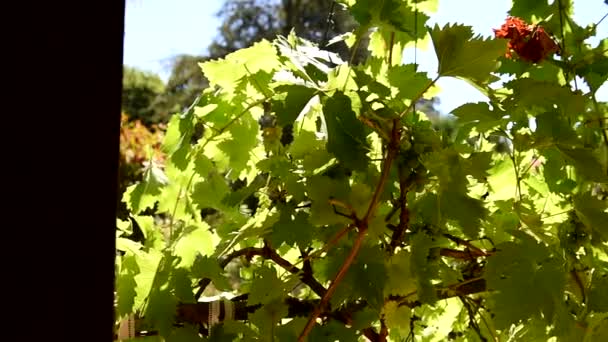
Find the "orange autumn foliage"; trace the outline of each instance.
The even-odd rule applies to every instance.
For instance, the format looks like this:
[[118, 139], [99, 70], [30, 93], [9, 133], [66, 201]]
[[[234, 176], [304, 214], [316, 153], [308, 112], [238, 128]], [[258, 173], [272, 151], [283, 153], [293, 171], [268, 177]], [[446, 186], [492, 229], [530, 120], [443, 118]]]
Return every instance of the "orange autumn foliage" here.
[[129, 164], [137, 164], [141, 166], [149, 159], [148, 150], [152, 151], [153, 157], [156, 162], [163, 162], [165, 157], [160, 148], [161, 146], [165, 127], [161, 125], [154, 125], [150, 128], [146, 127], [140, 120], [129, 121], [128, 116], [123, 113], [121, 117], [120, 144], [120, 152], [121, 162]]

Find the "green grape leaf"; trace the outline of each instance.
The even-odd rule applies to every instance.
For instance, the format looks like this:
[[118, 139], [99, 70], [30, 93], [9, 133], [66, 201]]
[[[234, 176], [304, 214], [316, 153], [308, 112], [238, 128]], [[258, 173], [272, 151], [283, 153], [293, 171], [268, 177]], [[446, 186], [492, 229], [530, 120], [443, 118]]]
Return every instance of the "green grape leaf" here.
[[605, 290], [608, 289], [608, 273], [604, 272], [605, 273], [599, 273], [594, 276], [589, 290], [588, 297], [589, 308], [597, 312], [608, 312], [608, 291]]
[[529, 228], [536, 229], [540, 229], [543, 224], [541, 217], [533, 202], [529, 198], [525, 198], [521, 201], [514, 202], [513, 208], [515, 212], [519, 217], [521, 221], [526, 224]]
[[585, 54], [581, 59], [585, 60], [585, 63], [576, 70], [578, 75], [582, 75], [592, 92], [596, 93], [601, 86], [604, 85], [608, 77], [608, 58], [605, 53], [608, 49], [608, 38], [604, 38], [599, 42], [598, 46]]
[[461, 78], [470, 82], [474, 85], [484, 85], [498, 79], [490, 74], [498, 67], [498, 57], [504, 55], [506, 48], [506, 41], [499, 39], [483, 39], [479, 36], [473, 37], [472, 27], [455, 24], [451, 26], [449, 24], [441, 28], [436, 24], [430, 32], [438, 60], [438, 74], [441, 76], [448, 76]]
[[249, 341], [257, 340], [257, 334], [252, 328], [251, 324], [243, 322], [237, 321], [231, 320], [233, 321], [223, 321], [222, 324], [214, 326], [211, 332], [211, 336], [209, 337], [208, 342], [232, 342], [240, 340]]
[[260, 71], [271, 73], [281, 67], [276, 48], [268, 41], [264, 39], [255, 43], [251, 47], [247, 48], [241, 49], [228, 55], [222, 59], [208, 61], [199, 64], [211, 87], [219, 86], [229, 93], [237, 88], [241, 80], [254, 74]]
[[581, 94], [574, 92], [567, 86], [561, 86], [554, 82], [537, 80], [529, 78], [517, 78], [513, 80], [505, 83], [505, 87], [512, 90], [512, 94], [507, 97], [503, 102], [506, 110], [513, 110], [517, 109], [526, 112], [530, 112], [534, 109], [540, 113], [557, 109], [562, 116], [574, 118], [585, 111], [585, 97]]
[[556, 144], [557, 148], [567, 162], [572, 165], [584, 176], [590, 180], [603, 183], [608, 182], [608, 172], [605, 165], [601, 163], [590, 148], [574, 147], [575, 148], [560, 144]]
[[352, 326], [354, 329], [361, 330], [368, 327], [378, 320], [380, 316], [380, 312], [376, 309], [371, 308], [369, 307], [364, 308], [364, 309], [357, 311], [353, 314], [353, 319]]
[[511, 9], [509, 11], [509, 15], [521, 18], [529, 22], [534, 18], [543, 18], [547, 17], [550, 13], [551, 8], [546, 1], [539, 1], [517, 0], [513, 0]]
[[[382, 5], [379, 18], [386, 31], [397, 31], [404, 32], [411, 36], [412, 40], [416, 38], [422, 38], [426, 32], [425, 31], [425, 24], [429, 17], [425, 14], [421, 12], [417, 12], [404, 0], [384, 0]], [[378, 8], [377, 4], [370, 1], [372, 3], [370, 7], [374, 9]]]
[[387, 277], [385, 266], [383, 260], [383, 254], [380, 249], [371, 247], [363, 246], [360, 250], [359, 254], [348, 273], [352, 272], [352, 286], [355, 294], [366, 300], [372, 308], [380, 309], [383, 304], [383, 291]]
[[416, 64], [408, 64], [406, 65], [399, 65], [389, 68], [388, 73], [388, 79], [391, 85], [395, 87], [399, 90], [398, 94], [396, 98], [400, 100], [405, 99], [409, 99], [411, 100], [418, 99], [423, 91], [428, 88], [429, 85], [432, 81], [427, 76], [426, 72], [416, 72]]
[[232, 192], [222, 199], [222, 203], [230, 207], [234, 207], [239, 205], [249, 197], [253, 195], [266, 185], [268, 177], [261, 174], [258, 174], [248, 185], [242, 188]]
[[489, 175], [488, 171], [491, 167], [492, 161], [492, 152], [473, 152], [466, 160], [465, 172], [471, 175], [476, 178], [480, 182], [486, 182]]
[[305, 249], [311, 243], [314, 236], [314, 227], [310, 224], [308, 215], [301, 211], [295, 212], [295, 206], [291, 204], [279, 205], [280, 214], [280, 218], [272, 227], [272, 232], [270, 238], [272, 245], [278, 247], [283, 243], [292, 246], [296, 245], [303, 249]]
[[357, 120], [356, 113], [352, 111], [350, 98], [342, 93], [337, 92], [334, 96], [325, 100], [323, 107], [323, 114], [327, 123], [328, 135], [327, 150], [332, 153], [347, 167], [357, 170], [365, 170], [369, 161], [367, 154], [370, 148], [366, 137], [368, 133], [367, 130], [361, 121]]
[[191, 268], [191, 272], [194, 277], [202, 279], [203, 278], [210, 278], [216, 289], [223, 290], [230, 290], [231, 288], [230, 284], [228, 280], [224, 275], [224, 270], [220, 266], [218, 260], [212, 257], [198, 255], [193, 263]]
[[173, 216], [175, 220], [186, 219], [191, 216], [192, 212], [189, 212], [189, 208], [188, 204], [189, 200], [188, 195], [186, 190], [192, 179], [192, 166], [191, 164], [182, 171], [172, 164], [168, 164], [165, 169], [167, 176], [171, 181], [162, 189], [162, 193], [157, 197], [158, 199], [157, 213], [167, 213]]
[[138, 242], [129, 239], [118, 237], [117, 236], [116, 243], [116, 250], [125, 252], [128, 254], [138, 254], [139, 250], [141, 250], [143, 246]]
[[167, 286], [163, 289], [157, 288], [153, 288], [148, 298], [149, 300], [144, 316], [147, 323], [157, 328], [161, 336], [170, 336], [175, 319], [175, 314], [176, 313], [178, 301]]
[[470, 238], [475, 238], [479, 236], [479, 231], [482, 221], [487, 216], [487, 211], [484, 206], [482, 201], [471, 197], [465, 194], [449, 191], [445, 191], [441, 193], [440, 198], [441, 212], [448, 219], [456, 220], [462, 228], [463, 232]]
[[217, 173], [213, 173], [205, 180], [196, 184], [195, 185], [192, 194], [193, 203], [200, 209], [209, 207], [219, 209], [225, 209], [226, 206], [222, 203], [222, 199], [229, 193], [229, 187], [225, 179]]
[[229, 127], [228, 132], [230, 132], [231, 137], [219, 143], [218, 147], [229, 158], [229, 164], [233, 178], [237, 178], [242, 170], [245, 168], [249, 160], [251, 151], [257, 144], [258, 125], [249, 112], [244, 114], [244, 115], [231, 125]]
[[553, 142], [558, 142], [564, 144], [578, 144], [578, 139], [572, 127], [568, 125], [560, 114], [555, 112], [546, 112], [537, 116], [536, 117], [537, 128], [536, 131], [537, 135], [543, 136], [552, 139]]
[[475, 129], [479, 132], [485, 132], [497, 126], [499, 126], [506, 122], [505, 117], [507, 113], [497, 108], [490, 109], [488, 103], [484, 102], [479, 102], [475, 103], [467, 103], [453, 110], [451, 113], [459, 119], [457, 120], [463, 124], [475, 124]]
[[404, 296], [416, 290], [416, 282], [410, 271], [410, 260], [411, 256], [409, 252], [405, 250], [401, 250], [387, 261], [387, 278], [384, 290], [384, 296], [387, 297], [390, 295]]
[[140, 272], [135, 256], [136, 255], [128, 254], [122, 257], [121, 267], [121, 271], [117, 278], [116, 284], [117, 300], [117, 315], [121, 317], [129, 314], [134, 311], [137, 284], [134, 277]]
[[123, 233], [127, 235], [129, 235], [133, 234], [133, 230], [131, 221], [124, 221], [118, 218], [117, 217], [116, 223], [116, 227]]
[[277, 120], [277, 124], [280, 126], [284, 126], [293, 123], [303, 110], [307, 104], [315, 94], [316, 90], [314, 89], [299, 85], [282, 85], [275, 88], [274, 91], [280, 94], [275, 95], [271, 101], [272, 109], [276, 114]]
[[605, 209], [608, 208], [608, 202], [605, 200], [600, 200], [588, 193], [583, 194], [578, 194], [574, 196], [574, 207], [578, 217], [593, 233], [599, 237], [601, 241], [608, 241], [608, 214]]
[[183, 268], [176, 268], [171, 271], [170, 280], [169, 286], [174, 290], [174, 294], [177, 300], [181, 302], [195, 302], [194, 294], [192, 290], [192, 285], [191, 276], [188, 270]]
[[293, 284], [293, 280], [287, 283], [278, 278], [275, 268], [265, 267], [261, 267], [255, 271], [255, 278], [251, 285], [249, 296], [247, 301], [249, 305], [253, 305], [261, 303], [265, 305], [274, 301], [280, 300], [284, 297], [285, 290], [289, 290]]
[[183, 115], [174, 115], [170, 118], [163, 142], [161, 147], [162, 151], [168, 154], [172, 163], [181, 170], [185, 169], [188, 163], [188, 159], [187, 158], [191, 150], [191, 138], [194, 131], [193, 114], [193, 110], [189, 110]]
[[140, 309], [150, 293], [162, 256], [157, 250], [151, 250], [147, 253], [140, 253], [135, 256], [135, 259], [137, 263], [137, 269], [140, 271], [134, 276], [137, 286], [135, 289], [136, 294], [134, 304], [133, 303], [135, 309]]
[[301, 130], [298, 134], [294, 136], [294, 140], [290, 146], [288, 150], [291, 155], [293, 159], [301, 159], [310, 154], [314, 151], [324, 148], [322, 140], [317, 138], [314, 132], [309, 131], [305, 130]]
[[308, 341], [357, 341], [358, 337], [357, 333], [354, 328], [349, 328], [342, 324], [334, 320], [330, 320], [328, 323], [321, 326], [317, 325], [315, 327], [311, 332], [308, 338]]
[[204, 341], [199, 335], [198, 329], [194, 326], [186, 326], [177, 328], [172, 331], [171, 335], [166, 338], [166, 342], [202, 342]]
[[423, 222], [437, 226], [440, 224], [439, 206], [438, 205], [439, 202], [437, 194], [431, 193], [430, 192], [423, 195], [418, 198], [408, 198], [408, 201], [411, 205], [410, 214], [413, 220], [420, 222]]
[[554, 193], [570, 193], [571, 189], [566, 187], [566, 182], [570, 180], [566, 171], [566, 164], [564, 159], [558, 149], [554, 148], [550, 148], [542, 151], [542, 154], [546, 161], [543, 164], [543, 175], [546, 183], [550, 191]]
[[[363, 26], [381, 26], [388, 31], [396, 31], [408, 33], [413, 38], [415, 33], [418, 33], [418, 39], [424, 35], [424, 28], [425, 22], [430, 18], [421, 12], [416, 13], [413, 8], [409, 6], [408, 2], [403, 0], [385, 0], [380, 5], [372, 0], [359, 0], [350, 7], [350, 11], [354, 18]], [[429, 9], [433, 7], [430, 1], [426, 8]], [[417, 26], [413, 25], [417, 22]]]
[[511, 324], [533, 317], [540, 317], [541, 313], [549, 325], [555, 320], [556, 307], [562, 300], [562, 292], [565, 285], [565, 275], [563, 262], [559, 256], [551, 253], [547, 247], [538, 243], [530, 236], [522, 233], [518, 242], [507, 241], [496, 246], [498, 252], [488, 260], [486, 271], [487, 287], [498, 292], [491, 295], [496, 310], [495, 323], [497, 329], [503, 329]]
[[[584, 337], [584, 342], [604, 341], [608, 339], [608, 313], [604, 313], [600, 314], [594, 314], [588, 315], [591, 317], [586, 321], [590, 322], [589, 326], [586, 331], [586, 335]], [[583, 338], [580, 336], [576, 336], [576, 338], [571, 340], [580, 340]], [[576, 329], [576, 332], [579, 332], [579, 335], [583, 335], [580, 333], [580, 329]]]
[[197, 225], [190, 227], [193, 229], [186, 229], [176, 240], [174, 247], [175, 251], [175, 255], [179, 257], [181, 261], [178, 267], [183, 267], [190, 268], [194, 262], [197, 255], [207, 256], [212, 254], [214, 250], [213, 241], [213, 235], [208, 224], [204, 222], [202, 222]]
[[214, 168], [213, 162], [206, 156], [202, 153], [198, 153], [195, 157], [194, 162], [194, 171], [199, 175], [204, 178], [207, 178]]
[[349, 223], [348, 219], [335, 213], [328, 201], [332, 198], [344, 201], [347, 197], [349, 192], [348, 182], [343, 179], [333, 179], [326, 176], [319, 175], [311, 177], [308, 181], [307, 188], [308, 195], [311, 201], [311, 209], [310, 222], [315, 225], [325, 225], [339, 223]]
[[221, 93], [214, 96], [211, 103], [207, 104], [205, 107], [199, 107], [195, 108], [195, 114], [199, 119], [201, 121], [217, 130], [221, 129], [227, 125], [233, 119], [233, 115], [227, 115], [227, 113], [240, 113], [245, 110], [244, 103], [247, 103], [247, 97], [243, 95]]
[[283, 317], [286, 317], [288, 312], [288, 306], [281, 300], [274, 300], [267, 303], [253, 313], [248, 315], [248, 319], [259, 329], [259, 340], [266, 341], [271, 341], [275, 340], [275, 332], [277, 325]]
[[398, 303], [394, 301], [389, 301], [384, 308], [384, 317], [387, 327], [393, 332], [394, 330], [398, 331], [401, 336], [408, 336], [410, 329], [410, 320], [412, 312], [410, 308], [404, 305], [402, 306], [398, 306]]
[[410, 273], [416, 277], [416, 285], [418, 297], [421, 303], [425, 303], [431, 305], [437, 301], [437, 294], [431, 280], [437, 275], [437, 270], [435, 262], [433, 262], [430, 253], [432, 247], [435, 247], [435, 242], [431, 237], [423, 232], [414, 235], [411, 239]]
[[282, 326], [277, 327], [276, 332], [276, 336], [279, 341], [295, 341], [305, 326], [307, 322], [307, 318], [303, 317], [295, 317], [290, 321], [286, 324], [280, 325]]
[[161, 194], [162, 188], [167, 185], [168, 179], [161, 169], [153, 164], [144, 170], [143, 181], [128, 187], [123, 196], [123, 202], [125, 202], [132, 213], [137, 214], [149, 208], [153, 208], [157, 200], [157, 196]]

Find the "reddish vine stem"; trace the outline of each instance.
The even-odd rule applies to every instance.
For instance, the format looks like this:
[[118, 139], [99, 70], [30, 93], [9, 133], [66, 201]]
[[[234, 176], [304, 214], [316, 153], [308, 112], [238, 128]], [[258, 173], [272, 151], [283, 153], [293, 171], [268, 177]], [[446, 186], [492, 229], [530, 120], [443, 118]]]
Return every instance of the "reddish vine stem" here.
[[390, 246], [390, 250], [392, 254], [397, 247], [401, 244], [404, 234], [408, 227], [409, 223], [409, 212], [407, 208], [407, 202], [406, 198], [409, 188], [409, 183], [407, 178], [403, 174], [403, 167], [400, 165], [398, 166], [400, 191], [399, 206], [400, 213], [399, 218], [399, 223], [393, 232], [391, 239]]
[[454, 242], [458, 245], [463, 245], [467, 247], [470, 251], [469, 253], [474, 256], [486, 256], [490, 255], [488, 253], [473, 245], [468, 241], [452, 235], [447, 233], [446, 233], [442, 235]]
[[353, 224], [349, 224], [334, 235], [334, 237], [330, 240], [319, 250], [313, 253], [309, 254], [300, 261], [305, 262], [306, 262], [315, 257], [320, 255], [328, 250], [334, 245], [347, 233], [353, 228], [356, 226]]
[[391, 167], [399, 149], [401, 134], [401, 128], [399, 119], [394, 119], [391, 136], [385, 160], [377, 187], [373, 195], [367, 211], [364, 217], [360, 220], [356, 219], [355, 224], [359, 229], [358, 235], [353, 243], [352, 249], [346, 258], [324, 296], [323, 295], [320, 304], [315, 308], [306, 325], [298, 338], [298, 342], [303, 342], [314, 326], [317, 319], [328, 304], [333, 294], [345, 276], [347, 272], [357, 256], [367, 232], [369, 220], [374, 216], [381, 196], [389, 176]]
[[386, 342], [388, 334], [388, 328], [385, 322], [385, 319], [383, 318], [380, 320], [381, 324], [381, 328], [380, 333], [377, 340], [375, 341], [382, 342]]
[[[284, 269], [293, 274], [300, 274], [300, 280], [314, 291], [318, 296], [324, 296], [327, 290], [313, 277], [312, 273], [304, 272], [279, 255], [276, 251], [269, 247], [266, 246], [261, 248], [251, 247], [246, 248], [233, 252], [220, 262], [220, 267], [223, 268], [227, 266], [233, 259], [244, 256], [250, 259], [255, 256], [259, 256], [273, 261]], [[195, 296], [196, 299], [200, 298], [205, 289], [211, 281], [209, 278], [204, 278], [199, 283], [199, 288]]]

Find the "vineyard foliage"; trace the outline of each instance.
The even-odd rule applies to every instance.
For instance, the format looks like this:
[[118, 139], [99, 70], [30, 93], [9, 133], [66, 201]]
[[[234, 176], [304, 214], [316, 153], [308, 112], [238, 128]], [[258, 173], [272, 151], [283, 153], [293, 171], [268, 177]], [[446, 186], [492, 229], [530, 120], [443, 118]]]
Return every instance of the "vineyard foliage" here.
[[[222, 58], [199, 64], [210, 85], [186, 111], [172, 116], [160, 147], [167, 160], [147, 163], [141, 181], [128, 187], [122, 197], [131, 219], [117, 222], [116, 321], [136, 313], [146, 330], [158, 333], [147, 339], [173, 341], [358, 341], [548, 341], [608, 341], [608, 105], [595, 96], [608, 77], [608, 38], [591, 45], [588, 40], [596, 35], [595, 24], [583, 28], [573, 20], [571, 0], [539, 1], [514, 0], [509, 14], [521, 20], [501, 23], [479, 36], [465, 24], [427, 25], [427, 21], [439, 4], [434, 0], [341, 0], [360, 26], [342, 37], [353, 50], [369, 31], [369, 59], [354, 65], [293, 34], [270, 41], [262, 40]], [[455, 129], [436, 128], [416, 105], [437, 93], [436, 80], [449, 77], [465, 80], [488, 98], [487, 102], [467, 103], [452, 111]], [[179, 307], [218, 294], [239, 297], [250, 309], [244, 319], [222, 321], [211, 327], [182, 320]], [[415, 46], [427, 43], [436, 53], [439, 67], [434, 75], [418, 71], [415, 64], [401, 64], [403, 48]], [[135, 223], [143, 234], [143, 239], [131, 239]]]

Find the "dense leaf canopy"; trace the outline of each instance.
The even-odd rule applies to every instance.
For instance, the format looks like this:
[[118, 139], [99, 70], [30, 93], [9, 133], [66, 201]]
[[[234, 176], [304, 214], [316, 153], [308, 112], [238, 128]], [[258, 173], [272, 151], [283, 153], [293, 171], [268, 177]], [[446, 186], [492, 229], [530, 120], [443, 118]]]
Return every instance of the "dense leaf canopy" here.
[[[597, 341], [608, 340], [608, 106], [595, 95], [608, 75], [607, 38], [595, 46], [587, 42], [596, 30], [579, 26], [572, 17], [572, 1], [558, 0], [547, 6], [534, 1], [516, 0], [509, 14], [544, 32], [560, 47], [535, 62], [528, 59], [533, 40], [513, 42], [490, 31], [482, 37], [463, 24], [427, 25], [438, 1], [384, 0], [339, 0], [360, 24], [344, 40], [354, 49], [369, 32], [369, 57], [358, 64], [334, 54], [292, 31], [279, 37], [259, 40], [224, 57], [199, 63], [209, 85], [184, 112], [171, 116], [162, 149], [167, 155], [166, 163], [149, 163], [142, 181], [129, 187], [122, 198], [130, 211], [130, 221], [117, 220], [117, 321], [135, 314], [139, 331], [155, 332], [153, 339], [171, 341], [359, 341], [547, 341]], [[488, 97], [486, 102], [465, 104], [453, 111], [453, 127], [446, 128], [420, 110], [420, 101], [430, 98], [438, 78], [453, 77], [467, 81]], [[401, 65], [400, 51], [414, 40], [430, 42], [438, 61], [437, 77], [430, 77], [412, 65]], [[139, 242], [130, 238], [135, 221], [145, 237]]]

